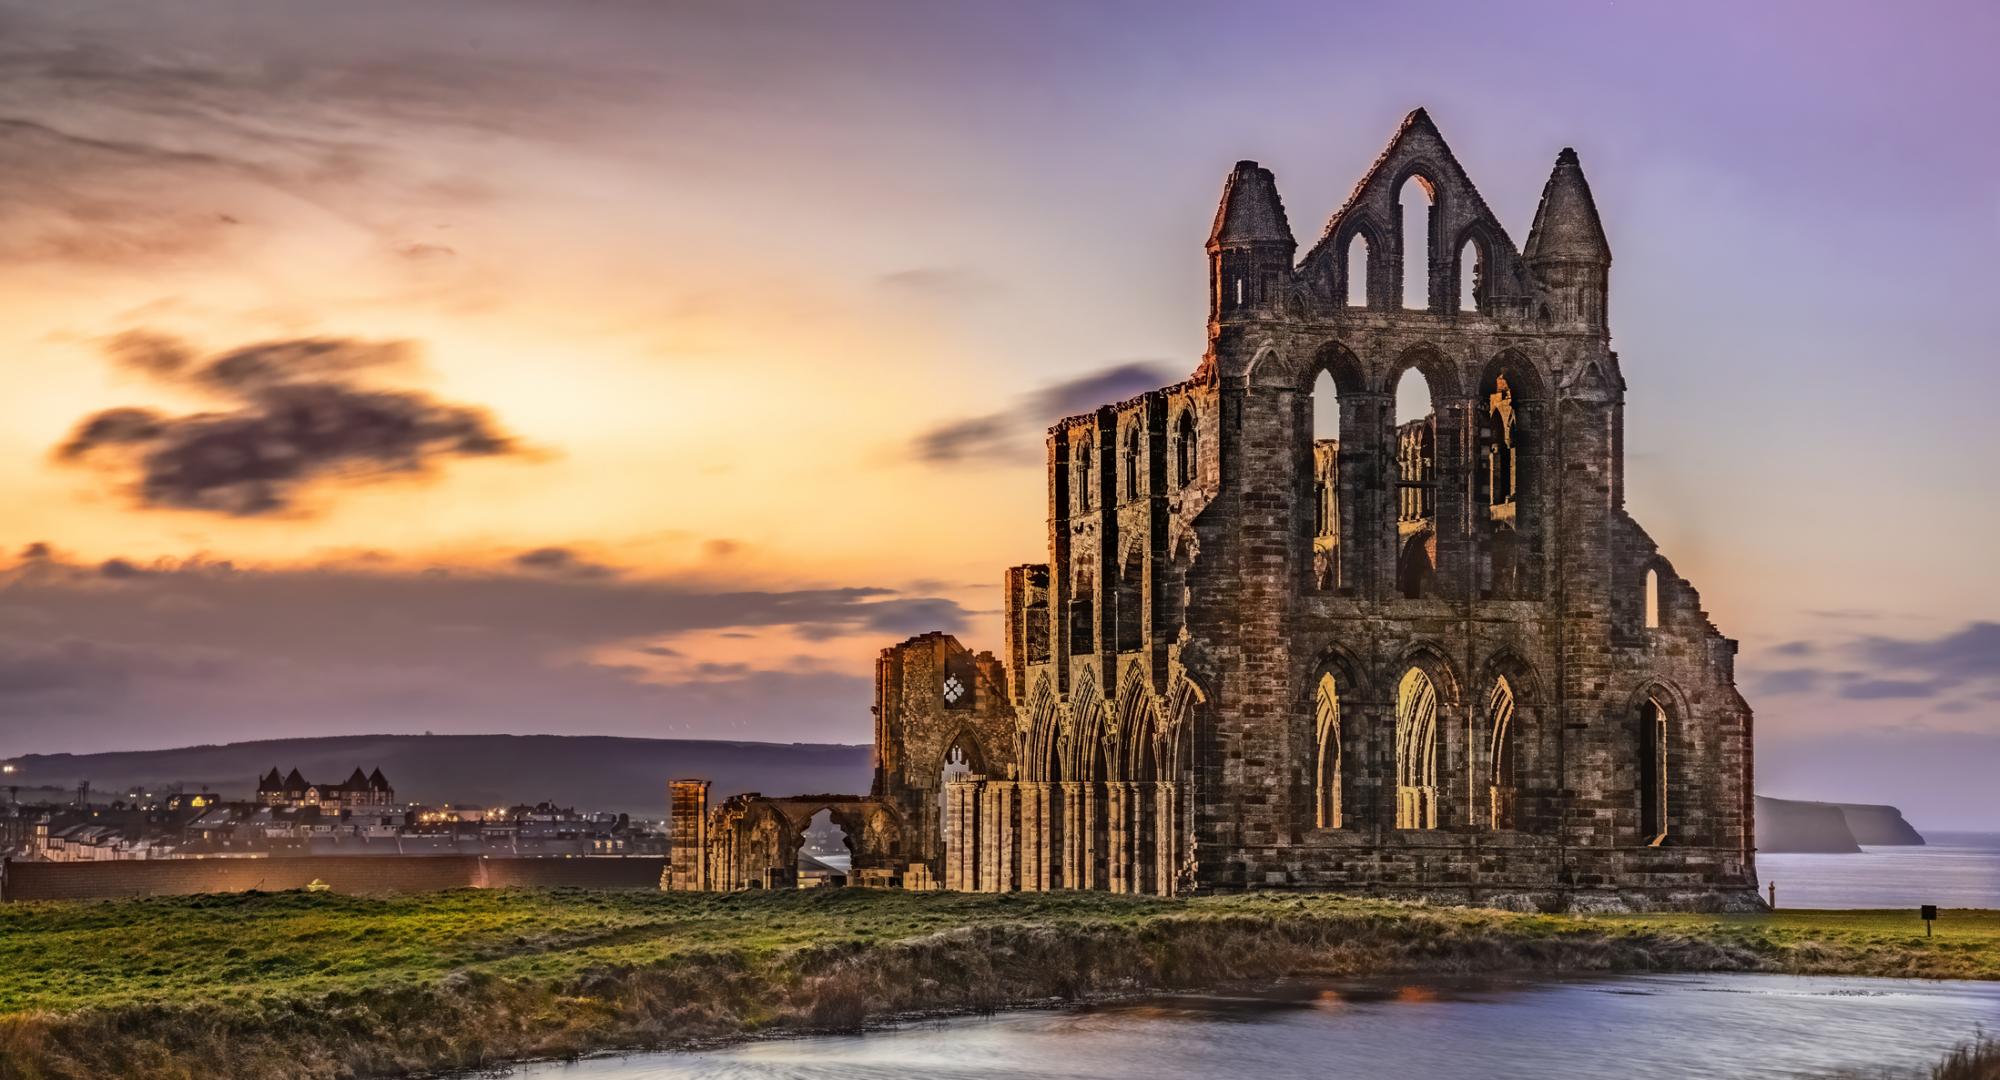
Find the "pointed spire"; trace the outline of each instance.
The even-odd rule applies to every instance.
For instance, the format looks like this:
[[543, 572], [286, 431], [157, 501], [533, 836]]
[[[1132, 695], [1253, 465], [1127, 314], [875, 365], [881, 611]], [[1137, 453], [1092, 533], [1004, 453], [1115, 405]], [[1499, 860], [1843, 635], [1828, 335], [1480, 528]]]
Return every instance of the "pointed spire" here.
[[1583, 174], [1577, 154], [1571, 147], [1561, 151], [1541, 199], [1523, 253], [1528, 262], [1579, 262], [1609, 265], [1611, 253], [1588, 183]]
[[1260, 167], [1256, 161], [1238, 161], [1227, 181], [1207, 245], [1211, 251], [1226, 245], [1267, 243], [1296, 244], [1271, 170]]
[[370, 774], [368, 782], [372, 790], [383, 791], [389, 790], [389, 785], [378, 765]]

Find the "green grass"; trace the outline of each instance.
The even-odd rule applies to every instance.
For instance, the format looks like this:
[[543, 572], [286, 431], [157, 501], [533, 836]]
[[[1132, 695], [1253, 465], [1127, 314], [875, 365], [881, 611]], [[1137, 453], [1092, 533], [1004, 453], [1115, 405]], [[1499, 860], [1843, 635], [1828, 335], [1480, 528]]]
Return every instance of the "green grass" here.
[[1727, 970], [2000, 979], [2000, 913], [1947, 911], [1928, 941], [1913, 913], [1785, 911], [1770, 915], [1529, 916], [1327, 896], [1257, 895], [1165, 901], [1092, 894], [951, 895], [844, 890], [721, 894], [471, 890], [394, 899], [299, 893], [0, 906], [0, 1078], [108, 1076], [333, 1078], [480, 1065], [523, 1056], [559, 1056], [606, 1048], [670, 1046], [776, 1028], [838, 1028], [913, 1009], [961, 1010], [1268, 979], [1280, 975], [1431, 971]]

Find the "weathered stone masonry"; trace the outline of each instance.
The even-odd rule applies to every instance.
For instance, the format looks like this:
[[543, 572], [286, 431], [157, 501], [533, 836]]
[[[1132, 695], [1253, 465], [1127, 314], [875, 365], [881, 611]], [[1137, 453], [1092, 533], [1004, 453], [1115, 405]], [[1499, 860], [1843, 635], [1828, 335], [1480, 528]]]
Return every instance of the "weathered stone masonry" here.
[[[878, 675], [876, 800], [893, 810], [903, 837], [897, 858], [952, 888], [994, 891], [1084, 888], [1164, 894], [1243, 888], [1332, 888], [1538, 906], [1754, 904], [1751, 711], [1733, 684], [1734, 643], [1709, 624], [1697, 594], [1624, 510], [1623, 380], [1607, 327], [1610, 248], [1574, 151], [1559, 155], [1523, 249], [1516, 249], [1422, 109], [1412, 114], [1301, 259], [1271, 172], [1241, 161], [1227, 181], [1209, 240], [1209, 349], [1189, 380], [1056, 423], [1048, 438], [1048, 561], [1007, 572], [1005, 661], [978, 658], [978, 724], [945, 722], [945, 669], [924, 650], [971, 655], [941, 634], [887, 651]], [[964, 741], [966, 775], [943, 785], [949, 812], [941, 836], [924, 829], [948, 739]], [[1429, 384], [1431, 416], [1397, 424], [1396, 386], [1413, 369]], [[1406, 308], [1404, 261], [1425, 266], [1427, 305]], [[1425, 250], [1404, 252], [1404, 216], [1427, 209]], [[1338, 412], [1338, 438], [1315, 438], [1315, 409]]]

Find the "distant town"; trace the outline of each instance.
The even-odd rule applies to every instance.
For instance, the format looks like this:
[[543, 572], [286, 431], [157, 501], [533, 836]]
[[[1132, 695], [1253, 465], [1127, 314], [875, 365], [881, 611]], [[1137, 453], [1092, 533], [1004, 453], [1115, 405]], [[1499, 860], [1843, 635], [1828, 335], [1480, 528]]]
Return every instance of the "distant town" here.
[[378, 767], [365, 774], [360, 768], [340, 782], [313, 782], [295, 768], [285, 775], [274, 767], [259, 779], [253, 800], [232, 800], [211, 791], [129, 792], [96, 795], [84, 784], [68, 800], [21, 798], [19, 788], [10, 788], [0, 811], [0, 860], [65, 863], [173, 859], [246, 859], [338, 855], [481, 855], [516, 858], [665, 856], [669, 845], [663, 822], [633, 819], [629, 814], [581, 810], [548, 802], [496, 806], [398, 801], [394, 787]]

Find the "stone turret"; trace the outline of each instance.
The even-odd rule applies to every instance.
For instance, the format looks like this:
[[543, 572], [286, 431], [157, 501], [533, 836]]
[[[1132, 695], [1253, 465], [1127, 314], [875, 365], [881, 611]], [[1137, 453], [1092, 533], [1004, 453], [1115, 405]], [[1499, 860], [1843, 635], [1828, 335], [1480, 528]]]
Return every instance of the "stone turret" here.
[[1239, 161], [1226, 183], [1206, 248], [1211, 262], [1211, 323], [1245, 317], [1272, 302], [1290, 281], [1296, 244], [1272, 172], [1253, 161]]
[[1607, 328], [1608, 273], [1612, 257], [1599, 216], [1575, 150], [1564, 148], [1544, 189], [1523, 253], [1524, 259], [1543, 291], [1547, 317], [1558, 326], [1602, 332]]

